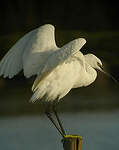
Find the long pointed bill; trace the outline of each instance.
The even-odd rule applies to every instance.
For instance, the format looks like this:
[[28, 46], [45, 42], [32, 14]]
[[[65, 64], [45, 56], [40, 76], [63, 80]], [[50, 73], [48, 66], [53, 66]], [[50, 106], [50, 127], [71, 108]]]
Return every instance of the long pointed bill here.
[[104, 70], [101, 66], [100, 69], [101, 73], [102, 72], [109, 77], [118, 85], [119, 85], [118, 81], [110, 74], [104, 71]]

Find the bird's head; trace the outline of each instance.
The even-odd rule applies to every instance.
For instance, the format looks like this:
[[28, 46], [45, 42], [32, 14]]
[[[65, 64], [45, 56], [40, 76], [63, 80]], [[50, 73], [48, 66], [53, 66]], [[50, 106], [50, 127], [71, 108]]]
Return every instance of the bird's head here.
[[92, 54], [86, 54], [85, 56], [85, 60], [87, 64], [88, 64], [93, 68], [99, 70], [103, 72], [103, 66], [101, 60], [99, 58]]
[[117, 84], [118, 84], [118, 81], [110, 74], [104, 71], [104, 68], [102, 63], [100, 59], [94, 55], [92, 54], [88, 54], [84, 55], [85, 57], [85, 59], [86, 63], [87, 63], [93, 68], [98, 70], [102, 72], [109, 77]]

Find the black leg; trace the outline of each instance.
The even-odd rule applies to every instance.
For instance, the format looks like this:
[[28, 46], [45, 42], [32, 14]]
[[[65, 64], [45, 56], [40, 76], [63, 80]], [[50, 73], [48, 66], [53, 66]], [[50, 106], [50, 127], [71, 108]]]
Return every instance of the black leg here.
[[59, 131], [63, 138], [64, 138], [64, 134], [60, 128], [58, 126], [55, 121], [52, 117], [50, 113], [49, 112], [45, 112], [50, 121], [52, 122], [58, 131]]
[[53, 110], [53, 111], [55, 115], [60, 127], [63, 134], [66, 135], [65, 132], [65, 131], [61, 122], [61, 120], [60, 120], [55, 107], [54, 105]]

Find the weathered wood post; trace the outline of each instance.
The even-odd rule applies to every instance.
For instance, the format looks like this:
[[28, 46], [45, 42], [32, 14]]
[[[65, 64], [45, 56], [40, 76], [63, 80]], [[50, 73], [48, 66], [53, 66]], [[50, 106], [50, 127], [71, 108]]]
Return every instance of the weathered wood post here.
[[62, 140], [64, 150], [82, 150], [82, 137], [77, 135], [65, 135], [63, 139]]

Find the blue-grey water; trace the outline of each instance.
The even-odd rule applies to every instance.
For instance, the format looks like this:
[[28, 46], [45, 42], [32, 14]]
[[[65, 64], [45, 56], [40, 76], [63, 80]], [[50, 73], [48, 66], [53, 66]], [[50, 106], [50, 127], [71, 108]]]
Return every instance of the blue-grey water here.
[[[44, 115], [40, 116], [36, 115], [38, 116], [30, 116], [8, 117], [4, 117], [0, 119], [0, 150], [63, 150], [63, 148], [61, 142], [62, 137], [59, 134], [49, 121]], [[119, 148], [119, 111], [115, 111], [111, 112], [92, 112], [70, 113], [61, 113], [59, 117], [63, 119], [62, 120], [68, 134], [78, 134], [82, 136], [83, 136], [83, 150], [118, 150]]]

